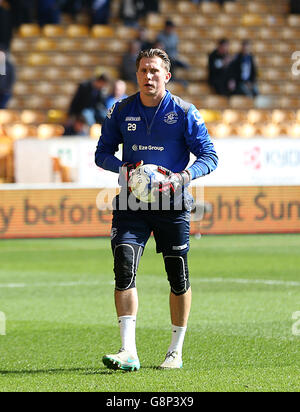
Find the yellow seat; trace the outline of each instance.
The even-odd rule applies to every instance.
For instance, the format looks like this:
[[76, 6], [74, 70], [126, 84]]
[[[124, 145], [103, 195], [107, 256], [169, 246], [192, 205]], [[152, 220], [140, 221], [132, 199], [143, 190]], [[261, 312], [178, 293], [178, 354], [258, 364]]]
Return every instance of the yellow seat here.
[[224, 12], [230, 14], [235, 14], [240, 15], [246, 12], [245, 4], [244, 4], [240, 2], [229, 1], [224, 3], [223, 8]]
[[151, 13], [150, 12], [147, 16], [146, 21], [146, 26], [150, 29], [160, 30], [164, 28], [165, 22], [165, 17], [159, 14]]
[[259, 2], [251, 1], [252, 2], [247, 2], [246, 8], [248, 13], [255, 14], [266, 14], [270, 11], [270, 7], [267, 4]]
[[76, 24], [71, 24], [67, 26], [66, 30], [66, 34], [67, 36], [72, 38], [81, 37], [88, 37], [89, 35], [89, 30], [88, 26]]
[[290, 16], [289, 14], [287, 21], [288, 19], [288, 25], [294, 27], [299, 28], [300, 26], [300, 15], [292, 14]]
[[44, 53], [32, 53], [27, 56], [27, 61], [28, 65], [33, 66], [42, 66], [49, 65], [51, 64], [51, 60], [49, 55]]
[[99, 38], [114, 38], [115, 36], [115, 32], [113, 27], [106, 25], [94, 25], [91, 29], [91, 33], [92, 37]]
[[23, 138], [32, 137], [36, 137], [36, 129], [34, 126], [30, 125], [26, 125], [22, 123], [17, 123], [15, 124], [10, 124], [5, 126], [5, 130], [6, 134], [14, 140], [25, 139]]
[[51, 138], [60, 137], [64, 134], [65, 129], [62, 125], [54, 124], [42, 124], [38, 126], [37, 131], [37, 135], [39, 139], [43, 140]]
[[241, 24], [245, 26], [262, 26], [264, 22], [263, 16], [262, 15], [254, 14], [243, 14], [241, 20]]
[[252, 124], [256, 124], [266, 122], [270, 122], [271, 118], [271, 115], [269, 111], [263, 110], [254, 109], [250, 109], [247, 113], [247, 118], [248, 122]]
[[233, 96], [229, 98], [230, 102], [230, 107], [234, 109], [238, 109], [240, 108], [247, 109], [251, 109], [254, 107], [254, 103], [253, 99], [245, 96]]
[[[66, 112], [61, 110], [52, 109], [47, 112], [47, 118], [48, 122], [53, 123], [64, 123], [67, 119], [67, 114]], [[45, 123], [45, 120], [44, 121]]]
[[228, 108], [229, 102], [228, 104], [228, 99], [225, 97], [217, 95], [210, 95], [208, 96], [203, 98], [202, 101], [202, 107], [206, 109], [210, 109], [219, 110]]
[[1, 109], [0, 112], [0, 125], [2, 125], [19, 121], [19, 114], [17, 111], [6, 109]]
[[119, 25], [118, 25], [115, 30], [115, 36], [118, 38], [129, 40], [135, 40], [137, 37], [137, 31], [135, 28]]
[[39, 25], [37, 24], [22, 24], [19, 29], [18, 33], [20, 37], [25, 37], [23, 38], [30, 37], [37, 37], [41, 35], [41, 30]]
[[221, 8], [219, 4], [214, 2], [213, 3], [207, 2], [202, 2], [200, 5], [200, 13], [217, 15], [217, 14], [221, 12]]
[[259, 135], [259, 130], [255, 125], [248, 123], [244, 123], [237, 126], [237, 133], [239, 137], [244, 138], [251, 138], [255, 136]]
[[35, 41], [32, 48], [38, 51], [49, 51], [56, 50], [58, 46], [58, 42], [55, 41], [55, 40], [47, 38], [39, 38], [39, 39]]
[[272, 113], [271, 118], [273, 123], [278, 124], [284, 122], [290, 121], [294, 121], [296, 118], [296, 113], [292, 110], [284, 110], [276, 109], [272, 111]]
[[224, 110], [222, 119], [225, 124], [236, 124], [245, 121], [246, 117], [246, 115], [244, 111], [228, 109]]
[[181, 1], [177, 2], [177, 8], [178, 12], [183, 14], [185, 13], [190, 14], [197, 13], [198, 11], [198, 7], [195, 3], [184, 1]]
[[65, 31], [64, 27], [60, 25], [51, 24], [46, 24], [43, 28], [42, 30], [42, 34], [46, 37], [61, 37], [65, 36]]
[[22, 123], [27, 124], [37, 124], [45, 122], [45, 113], [38, 110], [24, 110], [21, 112], [21, 116], [20, 116]]

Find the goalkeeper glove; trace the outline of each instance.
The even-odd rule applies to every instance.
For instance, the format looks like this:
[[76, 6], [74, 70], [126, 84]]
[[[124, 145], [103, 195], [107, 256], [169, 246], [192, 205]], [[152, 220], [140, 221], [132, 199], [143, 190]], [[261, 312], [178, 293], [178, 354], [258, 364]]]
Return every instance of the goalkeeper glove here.
[[191, 176], [189, 172], [190, 171], [185, 170], [179, 173], [174, 173], [165, 168], [159, 166], [158, 171], [163, 174], [168, 178], [166, 180], [160, 183], [158, 191], [161, 193], [169, 195], [175, 194], [178, 190], [185, 186], [189, 184], [191, 180]]
[[122, 165], [121, 169], [121, 173], [126, 182], [128, 183], [129, 180], [134, 170], [135, 170], [143, 165], [143, 161], [142, 160], [136, 163], [131, 163], [127, 162]]

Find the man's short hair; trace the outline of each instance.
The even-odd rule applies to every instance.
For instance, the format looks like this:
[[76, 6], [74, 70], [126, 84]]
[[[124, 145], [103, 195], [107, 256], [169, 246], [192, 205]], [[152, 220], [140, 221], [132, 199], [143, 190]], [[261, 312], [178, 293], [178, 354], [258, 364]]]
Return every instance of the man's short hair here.
[[149, 58], [158, 57], [162, 59], [166, 68], [167, 72], [170, 72], [171, 67], [171, 63], [168, 54], [163, 50], [158, 48], [154, 48], [152, 49], [142, 50], [139, 54], [137, 58], [136, 63], [137, 71], [139, 68], [140, 62], [142, 58]]

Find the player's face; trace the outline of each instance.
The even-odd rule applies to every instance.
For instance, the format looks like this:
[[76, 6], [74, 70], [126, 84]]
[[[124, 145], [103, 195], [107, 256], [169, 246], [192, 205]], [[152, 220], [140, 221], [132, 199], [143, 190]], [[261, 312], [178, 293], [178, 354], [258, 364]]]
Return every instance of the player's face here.
[[171, 75], [167, 70], [162, 59], [158, 56], [151, 58], [142, 58], [140, 62], [139, 68], [137, 72], [137, 79], [141, 94], [150, 97], [163, 97], [165, 92], [166, 84], [170, 79]]

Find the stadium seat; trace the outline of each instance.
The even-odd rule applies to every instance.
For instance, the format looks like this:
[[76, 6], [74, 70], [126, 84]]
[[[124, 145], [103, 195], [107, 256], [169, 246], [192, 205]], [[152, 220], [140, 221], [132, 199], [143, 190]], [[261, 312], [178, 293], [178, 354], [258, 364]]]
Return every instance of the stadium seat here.
[[250, 109], [254, 108], [254, 103], [253, 99], [245, 96], [233, 96], [229, 98], [230, 102], [230, 107], [234, 109]]
[[18, 34], [21, 37], [25, 37], [23, 38], [30, 37], [39, 37], [41, 34], [41, 30], [39, 25], [37, 24], [22, 24], [19, 29]]
[[54, 123], [58, 124], [63, 123], [67, 120], [67, 114], [66, 112], [61, 110], [52, 109], [47, 112], [47, 119], [46, 119], [39, 123], [45, 123], [46, 121], [47, 120], [47, 122]]
[[33, 88], [31, 84], [27, 82], [21, 81], [17, 81], [14, 86], [13, 90], [14, 96], [18, 96], [27, 95], [31, 94], [33, 92]]
[[300, 26], [300, 15], [294, 14], [290, 14], [292, 15], [289, 15], [287, 19], [288, 23], [289, 26], [299, 28]]
[[61, 66], [65, 67], [67, 66], [71, 66], [73, 67], [76, 63], [76, 56], [75, 56], [71, 54], [62, 53], [58, 52], [59, 53], [54, 53], [49, 56], [49, 58], [52, 64], [54, 64], [54, 68], [56, 66]]
[[246, 8], [244, 3], [232, 1], [229, 1], [224, 3], [223, 8], [224, 12], [230, 14], [238, 14], [236, 15], [242, 14], [246, 12]]
[[137, 30], [135, 28], [119, 25], [115, 28], [115, 35], [117, 38], [126, 39], [127, 41], [136, 39], [138, 34]]
[[245, 26], [262, 26], [264, 22], [264, 20], [262, 16], [257, 14], [243, 14], [241, 20], [241, 24]]
[[200, 3], [200, 13], [207, 14], [217, 15], [218, 14], [221, 12], [221, 8], [219, 4], [215, 2], [209, 3], [211, 2], [204, 2]]
[[37, 51], [53, 51], [57, 50], [58, 46], [58, 42], [54, 41], [56, 40], [45, 38], [40, 38], [34, 42], [33, 45], [33, 49], [35, 49]]
[[66, 34], [67, 36], [72, 38], [81, 37], [88, 37], [89, 35], [89, 30], [88, 26], [76, 24], [71, 24], [67, 26], [66, 30]]
[[65, 128], [61, 125], [53, 124], [42, 124], [38, 126], [37, 131], [37, 135], [39, 139], [43, 140], [56, 137], [61, 137], [64, 133]]
[[229, 109], [225, 109], [227, 110], [224, 110], [222, 119], [225, 124], [229, 124], [240, 123], [244, 122], [246, 120], [246, 116], [245, 111], [235, 110]]
[[45, 122], [45, 113], [38, 110], [23, 110], [21, 113], [20, 118], [23, 124], [37, 124]]
[[207, 126], [209, 132], [213, 138], [219, 138], [217, 139], [223, 138], [227, 138], [236, 134], [233, 127], [227, 124], [222, 123], [216, 124], [212, 124], [212, 123]]
[[290, 123], [292, 124], [287, 124], [284, 126], [285, 132], [286, 135], [292, 138], [296, 138], [300, 139], [300, 124], [298, 123]]
[[96, 38], [114, 38], [115, 36], [115, 31], [113, 27], [105, 25], [93, 25], [91, 29], [91, 35]]
[[25, 138], [32, 137], [36, 137], [36, 129], [35, 127], [31, 125], [26, 125], [21, 123], [18, 123], [14, 124], [10, 124], [5, 126], [5, 131], [7, 136], [8, 136], [14, 140], [24, 139]]
[[264, 138], [274, 138], [279, 137], [282, 133], [282, 127], [277, 124], [273, 123], [269, 123], [267, 124], [263, 124], [261, 127], [261, 132]]
[[257, 127], [252, 124], [248, 123], [243, 123], [245, 124], [238, 125], [237, 128], [237, 133], [238, 137], [245, 138], [251, 138], [258, 135], [259, 133]]
[[51, 60], [49, 55], [44, 53], [32, 53], [27, 56], [27, 64], [31, 66], [46, 66], [51, 64]]
[[247, 2], [246, 8], [248, 13], [257, 14], [266, 14], [270, 11], [270, 7], [267, 4], [259, 2], [251, 1], [252, 2]]
[[99, 124], [94, 124], [90, 129], [90, 136], [92, 139], [96, 139], [98, 140], [100, 138], [101, 134], [102, 126]]
[[147, 28], [157, 30], [162, 30], [164, 27], [165, 21], [165, 17], [159, 14], [151, 13], [147, 14], [146, 23]]
[[16, 122], [19, 121], [20, 117], [18, 112], [16, 111], [5, 109], [1, 109], [0, 112], [0, 125], [4, 125], [10, 123]]
[[295, 111], [291, 110], [284, 110], [276, 109], [272, 111], [272, 113], [271, 118], [273, 123], [278, 124], [280, 123], [293, 121], [296, 119], [296, 115]]
[[271, 115], [270, 111], [265, 110], [261, 110], [251, 109], [247, 112], [247, 118], [248, 122], [252, 124], [256, 124], [266, 122], [270, 122], [271, 119]]
[[47, 24], [43, 27], [42, 32], [42, 34], [46, 37], [61, 37], [65, 36], [65, 29], [64, 27], [60, 25], [51, 24]]
[[22, 53], [32, 51], [32, 42], [34, 42], [34, 40], [29, 38], [23, 38], [17, 37], [15, 36], [12, 40], [11, 46], [11, 50], [13, 54], [17, 53], [22, 52]]
[[225, 97], [217, 95], [210, 95], [205, 97], [202, 99], [202, 108], [209, 109], [213, 109], [217, 110], [224, 109], [228, 108], [228, 99]]
[[[184, 1], [178, 1], [177, 4], [177, 10], [179, 13], [180, 14], [186, 14], [184, 13], [190, 14], [197, 13], [199, 12], [198, 7], [195, 3]], [[173, 8], [173, 12], [174, 14], [174, 10]]]

